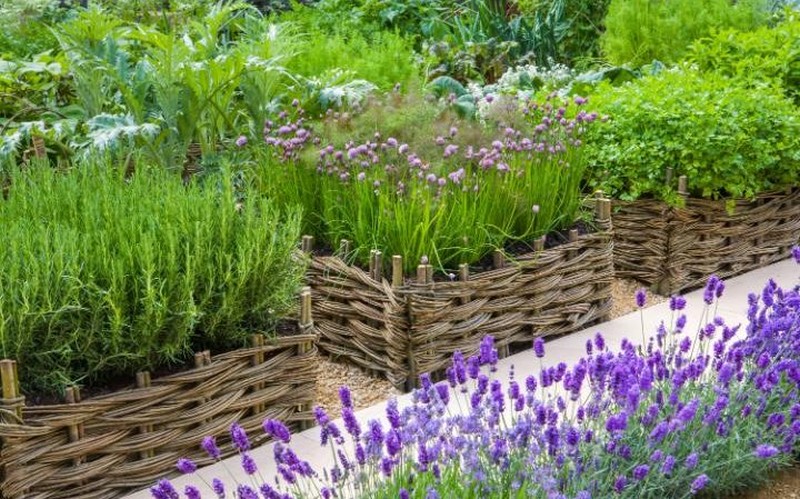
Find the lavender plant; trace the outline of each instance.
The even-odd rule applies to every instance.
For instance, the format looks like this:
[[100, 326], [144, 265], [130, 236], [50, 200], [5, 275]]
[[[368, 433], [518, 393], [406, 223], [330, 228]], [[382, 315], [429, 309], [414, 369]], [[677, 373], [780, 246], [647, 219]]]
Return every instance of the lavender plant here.
[[424, 257], [441, 268], [452, 268], [461, 263], [473, 263], [492, 250], [514, 240], [526, 241], [574, 223], [581, 204], [580, 186], [583, 170], [580, 136], [598, 115], [581, 109], [585, 99], [562, 100], [553, 96], [540, 103], [520, 99], [516, 113], [525, 119], [523, 127], [501, 127], [476, 143], [461, 143], [457, 121], [441, 134], [426, 139], [436, 146], [436, 157], [423, 157], [414, 146], [377, 131], [369, 139], [326, 143], [309, 128], [300, 109], [282, 113], [277, 122], [268, 121], [264, 130], [267, 148], [258, 179], [271, 196], [302, 205], [316, 235], [334, 247], [342, 238], [353, 241], [359, 261], [366, 261], [371, 249], [377, 248], [388, 254], [404, 255], [408, 271]]
[[[791, 462], [800, 434], [800, 291], [781, 289], [772, 281], [748, 299], [748, 322], [742, 330], [714, 314], [725, 285], [713, 275], [704, 292], [705, 308], [698, 328], [687, 327], [684, 298], [674, 295], [670, 300], [671, 317], [641, 346], [624, 339], [618, 352], [611, 351], [600, 333], [586, 342], [586, 355], [570, 368], [564, 363], [541, 369], [539, 377], [516, 378], [512, 368], [504, 384], [497, 375], [497, 354], [491, 337], [484, 338], [478, 355], [467, 358], [457, 352], [445, 382], [433, 383], [428, 375], [421, 375], [421, 387], [413, 393], [413, 404], [400, 410], [395, 399], [386, 405], [386, 424], [376, 421], [360, 422], [355, 416], [349, 389], [341, 388], [343, 429], [320, 408], [315, 409], [323, 447], [333, 454], [333, 467], [316, 471], [290, 449], [291, 434], [281, 422], [265, 420], [264, 431], [275, 440], [274, 455], [279, 476], [273, 481], [263, 481], [248, 456], [249, 442], [238, 426], [231, 427], [231, 438], [242, 455], [243, 467], [253, 481], [229, 491], [231, 497], [287, 498], [292, 497], [532, 497], [553, 498], [630, 497], [690, 497], [704, 492], [716, 496], [753, 484], [771, 470]], [[151, 489], [155, 499], [180, 497], [173, 485], [165, 479]], [[221, 454], [210, 436], [202, 446], [217, 460]], [[545, 355], [544, 341], [536, 339], [533, 355], [540, 359]], [[226, 497], [223, 482], [216, 478], [211, 486], [219, 497]], [[194, 472], [194, 464], [183, 459], [178, 466], [183, 472]], [[200, 497], [200, 489], [187, 485], [186, 496]], [[793, 257], [800, 264], [800, 248], [794, 248]]]

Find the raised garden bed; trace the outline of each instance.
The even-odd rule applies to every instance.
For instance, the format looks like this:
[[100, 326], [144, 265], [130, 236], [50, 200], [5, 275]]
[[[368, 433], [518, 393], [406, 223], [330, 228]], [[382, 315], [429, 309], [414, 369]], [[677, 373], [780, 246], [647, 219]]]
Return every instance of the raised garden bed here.
[[[78, 389], [67, 389], [66, 403], [26, 407], [24, 398], [18, 395], [15, 361], [2, 360], [3, 398], [0, 402], [0, 437], [2, 444], [0, 463], [3, 475], [0, 496], [11, 499], [26, 497], [49, 498], [75, 497], [90, 498], [113, 498], [150, 485], [173, 467], [179, 457], [188, 457], [200, 464], [210, 464], [211, 460], [197, 443], [205, 436], [225, 433], [235, 420], [253, 435], [263, 435], [260, 426], [265, 418], [280, 419], [297, 428], [304, 428], [314, 419], [311, 411], [317, 375], [317, 334], [310, 315], [310, 292], [304, 291], [298, 333], [275, 337], [253, 336], [253, 346], [211, 357], [207, 351], [195, 354], [196, 368], [151, 380], [148, 372], [137, 373], [135, 386], [82, 401]], [[228, 456], [236, 452], [228, 442], [220, 442], [223, 453]]]
[[792, 246], [800, 240], [800, 188], [795, 187], [784, 191], [762, 194], [754, 200], [716, 201], [686, 197], [684, 207], [672, 207], [661, 201], [647, 200], [615, 203], [612, 212], [614, 228], [614, 265], [618, 276], [643, 281], [662, 294], [675, 293], [702, 286], [711, 273], [723, 277], [731, 277], [789, 257]]
[[313, 314], [320, 336], [319, 347], [334, 356], [339, 356], [386, 377], [397, 387], [411, 388], [418, 373], [439, 373], [448, 366], [453, 353], [458, 349], [466, 356], [477, 352], [481, 338], [492, 334], [502, 356], [516, 345], [529, 346], [535, 337], [570, 333], [602, 320], [610, 311], [613, 273], [610, 204], [608, 200], [597, 200], [597, 231], [583, 235], [572, 229], [565, 244], [546, 249], [544, 238], [535, 242], [533, 252], [513, 257], [500, 251], [495, 252], [493, 270], [471, 272], [468, 266], [462, 265], [458, 274], [435, 281], [431, 265], [419, 265], [416, 279], [406, 278], [402, 273], [402, 257], [393, 255], [391, 279], [384, 278], [382, 255], [374, 251], [371, 267], [367, 271], [347, 264], [338, 256], [313, 256], [307, 276], [314, 298]]

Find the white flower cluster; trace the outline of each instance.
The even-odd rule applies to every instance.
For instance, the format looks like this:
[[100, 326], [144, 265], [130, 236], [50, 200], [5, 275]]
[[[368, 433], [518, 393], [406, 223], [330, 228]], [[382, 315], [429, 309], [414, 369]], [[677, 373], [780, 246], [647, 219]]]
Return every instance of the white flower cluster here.
[[507, 70], [496, 83], [483, 86], [477, 83], [470, 83], [467, 87], [468, 92], [474, 97], [477, 104], [477, 118], [484, 123], [492, 113], [493, 109], [499, 106], [507, 107], [527, 98], [537, 91], [544, 89], [554, 91], [567, 87], [576, 76], [572, 69], [562, 64], [554, 64], [548, 69], [531, 64], [513, 67]]

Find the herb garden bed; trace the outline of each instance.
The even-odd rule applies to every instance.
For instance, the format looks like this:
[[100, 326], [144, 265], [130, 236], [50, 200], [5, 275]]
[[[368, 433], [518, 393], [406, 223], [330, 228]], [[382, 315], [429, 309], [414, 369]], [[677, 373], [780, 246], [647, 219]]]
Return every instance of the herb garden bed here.
[[515, 345], [529, 346], [535, 337], [571, 333], [602, 319], [610, 312], [613, 271], [611, 222], [608, 215], [610, 204], [607, 200], [597, 200], [596, 232], [581, 235], [575, 230], [570, 231], [568, 243], [545, 250], [544, 237], [536, 241], [533, 252], [511, 258], [499, 251], [494, 254], [494, 269], [471, 274], [468, 265], [461, 265], [458, 275], [442, 281], [434, 280], [431, 265], [419, 265], [416, 279], [406, 279], [402, 272], [402, 257], [393, 256], [391, 281], [382, 275], [382, 254], [374, 251], [371, 267], [367, 271], [347, 264], [338, 256], [313, 256], [307, 276], [314, 298], [314, 317], [320, 336], [319, 347], [333, 356], [339, 356], [386, 377], [397, 387], [411, 387], [419, 372], [441, 373], [456, 350], [467, 356], [478, 351], [480, 339], [488, 334], [494, 337], [502, 356]]
[[762, 194], [752, 201], [740, 200], [733, 202], [686, 198], [685, 206], [680, 208], [672, 207], [661, 201], [647, 200], [617, 203], [612, 214], [614, 229], [614, 265], [618, 276], [640, 280], [655, 288], [664, 295], [702, 286], [709, 275], [715, 274], [721, 277], [731, 277], [788, 258], [792, 247], [800, 237], [800, 188], [795, 187], [784, 191]]
[[[259, 433], [264, 418], [278, 418], [297, 428], [305, 427], [313, 418], [311, 411], [317, 375], [316, 330], [310, 318], [310, 293], [303, 292], [303, 308], [297, 334], [266, 338], [261, 335], [253, 335], [253, 346], [211, 357], [208, 351], [195, 354], [195, 369], [151, 380], [148, 372], [137, 373], [135, 387], [83, 400], [78, 389], [67, 389], [66, 403], [29, 407], [17, 393], [16, 362], [2, 360], [3, 398], [0, 403], [2, 450], [0, 457], [3, 475], [2, 496], [10, 499], [24, 497], [55, 498], [65, 497], [112, 498], [149, 485], [172, 467], [179, 457], [189, 457], [204, 465], [212, 462], [197, 444], [203, 436], [223, 433], [236, 420], [249, 432]], [[220, 445], [224, 456], [237, 452], [231, 445]]]

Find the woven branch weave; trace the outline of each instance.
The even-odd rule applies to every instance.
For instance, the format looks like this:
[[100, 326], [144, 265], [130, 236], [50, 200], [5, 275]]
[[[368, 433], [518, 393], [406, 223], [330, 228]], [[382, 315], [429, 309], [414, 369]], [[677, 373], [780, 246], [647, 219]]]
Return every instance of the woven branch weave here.
[[673, 293], [702, 286], [711, 273], [723, 277], [730, 277], [788, 258], [792, 245], [800, 241], [800, 188], [795, 188], [787, 192], [770, 193], [759, 196], [753, 201], [736, 201], [729, 213], [726, 202], [688, 198], [684, 208], [673, 208], [660, 201], [644, 200], [618, 204], [619, 209], [613, 214], [614, 232], [614, 263], [618, 276], [636, 278], [667, 293]]
[[529, 345], [535, 337], [573, 332], [603, 318], [611, 311], [611, 285], [613, 277], [612, 239], [610, 222], [601, 223], [600, 232], [580, 236], [578, 240], [558, 247], [518, 257], [502, 268], [474, 274], [467, 281], [435, 282], [428, 284], [408, 284], [394, 289], [385, 279], [376, 282], [367, 272], [345, 263], [337, 257], [313, 257], [307, 277], [313, 293], [313, 313], [320, 336], [319, 348], [335, 356], [341, 356], [365, 368], [379, 372], [397, 387], [403, 387], [416, 373], [440, 371], [448, 366], [453, 353], [458, 349], [467, 356], [477, 351], [482, 336], [492, 334], [500, 347], [521, 343]]
[[[238, 420], [257, 445], [265, 439], [261, 424], [265, 418], [276, 418], [298, 427], [313, 420], [309, 405], [314, 401], [318, 365], [315, 333], [307, 326], [306, 331], [298, 335], [265, 340], [266, 346], [238, 350], [217, 356], [206, 366], [152, 380], [151, 387], [131, 389], [89, 399], [76, 403], [23, 408], [24, 424], [0, 423], [0, 438], [4, 441], [0, 458], [5, 474], [0, 490], [4, 498], [115, 498], [133, 490], [147, 487], [174, 469], [178, 457], [190, 457], [200, 465], [210, 464], [211, 460], [199, 447], [203, 436], [227, 434], [230, 424]], [[235, 452], [229, 441], [218, 440], [225, 456]], [[70, 441], [69, 432], [78, 426], [82, 435], [77, 441]], [[253, 364], [253, 356], [264, 353], [264, 363]]]

